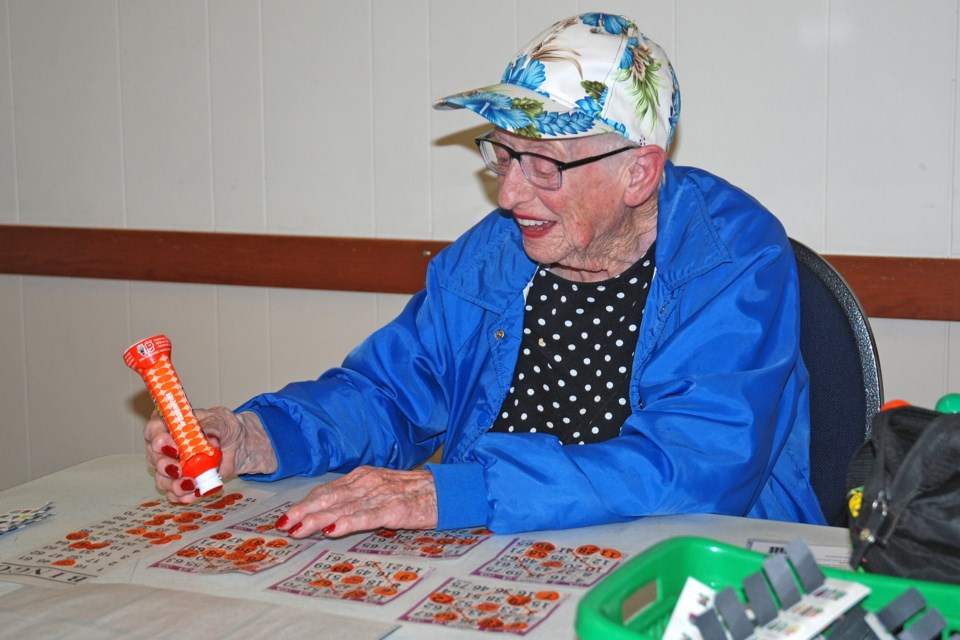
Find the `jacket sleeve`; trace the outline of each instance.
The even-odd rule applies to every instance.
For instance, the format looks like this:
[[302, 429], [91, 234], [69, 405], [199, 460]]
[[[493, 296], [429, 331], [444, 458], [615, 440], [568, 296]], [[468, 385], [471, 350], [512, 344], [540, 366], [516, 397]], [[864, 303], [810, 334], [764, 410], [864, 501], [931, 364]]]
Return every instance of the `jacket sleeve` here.
[[446, 359], [436, 339], [438, 324], [425, 294], [421, 292], [413, 297], [399, 317], [373, 334], [347, 356], [342, 366], [328, 371], [317, 380], [292, 383], [277, 392], [257, 396], [238, 408], [236, 412], [251, 411], [260, 417], [278, 455], [279, 467], [275, 474], [248, 477], [257, 480], [273, 480], [296, 475], [317, 475], [329, 471], [344, 472], [364, 464], [400, 469], [413, 467], [428, 458], [440, 444], [448, 419], [448, 397], [442, 382]]
[[[552, 436], [537, 433], [515, 434], [486, 433], [474, 449], [474, 461], [482, 470], [490, 509], [488, 525], [496, 533], [589, 525], [657, 514], [699, 512], [746, 515], [757, 501], [785, 447], [796, 415], [790, 410], [806, 392], [806, 377], [792, 375], [799, 359], [797, 293], [793, 257], [774, 244], [747, 259], [729, 262], [674, 292], [662, 309], [647, 307], [646, 313], [660, 313], [655, 322], [656, 344], [632, 376], [631, 399], [634, 409], [618, 437], [601, 443], [563, 446]], [[797, 464], [798, 480], [803, 475]]]

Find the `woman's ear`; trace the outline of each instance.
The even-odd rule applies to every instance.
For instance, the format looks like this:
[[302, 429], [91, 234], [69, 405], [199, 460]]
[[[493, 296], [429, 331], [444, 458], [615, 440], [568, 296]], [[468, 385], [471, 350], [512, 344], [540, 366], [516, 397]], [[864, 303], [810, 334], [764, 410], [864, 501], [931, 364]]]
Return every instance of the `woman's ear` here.
[[624, 195], [625, 205], [633, 207], [640, 206], [658, 191], [666, 160], [666, 153], [661, 147], [654, 145], [647, 145], [638, 148], [630, 153], [630, 161], [626, 168], [627, 172], [627, 183]]

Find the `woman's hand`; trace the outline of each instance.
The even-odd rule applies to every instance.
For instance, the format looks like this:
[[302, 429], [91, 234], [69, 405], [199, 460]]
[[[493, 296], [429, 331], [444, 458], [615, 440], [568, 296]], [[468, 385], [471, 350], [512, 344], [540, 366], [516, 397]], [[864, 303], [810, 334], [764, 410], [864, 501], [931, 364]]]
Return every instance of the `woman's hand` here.
[[329, 537], [338, 537], [355, 532], [385, 527], [395, 529], [432, 529], [437, 526], [438, 518], [437, 494], [433, 476], [429, 471], [400, 471], [364, 466], [356, 469], [344, 476], [315, 488], [303, 499], [292, 506], [277, 522], [277, 528], [285, 531], [293, 537], [302, 538], [318, 531]]
[[[257, 416], [252, 413], [236, 414], [223, 406], [210, 409], [196, 409], [195, 413], [206, 436], [212, 445], [220, 448], [223, 457], [218, 471], [224, 480], [239, 473], [271, 473], [277, 469], [277, 461], [270, 442]], [[155, 411], [144, 427], [147, 463], [155, 470], [156, 487], [172, 502], [189, 503], [197, 499], [195, 479], [182, 476], [176, 445], [163, 420]]]

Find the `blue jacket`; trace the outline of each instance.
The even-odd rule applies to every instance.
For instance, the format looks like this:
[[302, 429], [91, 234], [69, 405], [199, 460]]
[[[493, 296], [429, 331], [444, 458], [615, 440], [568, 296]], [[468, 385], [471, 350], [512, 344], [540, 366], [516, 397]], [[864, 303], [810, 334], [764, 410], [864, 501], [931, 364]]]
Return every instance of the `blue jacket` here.
[[631, 413], [617, 438], [594, 444], [561, 446], [555, 437], [540, 433], [488, 433], [509, 389], [521, 341], [524, 290], [537, 268], [524, 253], [519, 231], [513, 219], [496, 210], [431, 260], [424, 290], [414, 296], [399, 317], [369, 337], [337, 367], [314, 381], [292, 383], [277, 393], [258, 396], [237, 409], [258, 413], [281, 460], [278, 472], [261, 480], [348, 470], [363, 464], [400, 468], [414, 468], [443, 444], [442, 463], [428, 465], [438, 489], [439, 529], [485, 524], [497, 533], [571, 527], [626, 520], [645, 515], [696, 512], [742, 515], [779, 520], [822, 523], [823, 517], [809, 481], [808, 377], [799, 352], [799, 306], [796, 268], [789, 242], [779, 222], [748, 195], [705, 171], [668, 165], [660, 194], [655, 273], [641, 324], [630, 386]]

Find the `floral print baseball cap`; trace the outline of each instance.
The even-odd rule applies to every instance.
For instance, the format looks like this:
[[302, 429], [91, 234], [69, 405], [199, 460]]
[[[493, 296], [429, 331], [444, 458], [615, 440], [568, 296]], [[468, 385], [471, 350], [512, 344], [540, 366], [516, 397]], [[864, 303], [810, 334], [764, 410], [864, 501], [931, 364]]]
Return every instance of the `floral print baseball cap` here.
[[640, 145], [656, 145], [668, 150], [680, 112], [680, 94], [675, 74], [664, 50], [644, 35], [629, 18], [603, 13], [585, 13], [556, 23], [524, 47], [507, 66], [500, 83], [442, 98], [433, 103], [436, 109], [470, 109], [502, 129], [530, 138], [572, 138], [615, 132]]

